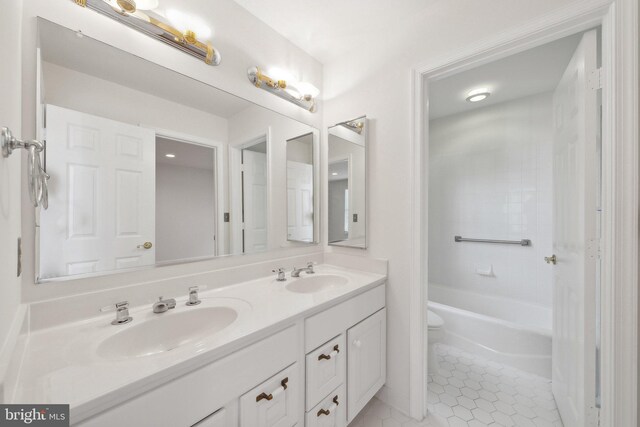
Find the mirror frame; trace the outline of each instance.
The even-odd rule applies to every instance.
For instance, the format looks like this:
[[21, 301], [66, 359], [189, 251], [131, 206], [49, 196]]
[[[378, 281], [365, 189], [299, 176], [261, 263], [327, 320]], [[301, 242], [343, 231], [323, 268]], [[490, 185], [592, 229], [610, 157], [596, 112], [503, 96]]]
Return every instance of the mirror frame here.
[[364, 124], [364, 128], [361, 134], [364, 138], [365, 161], [364, 182], [365, 202], [364, 206], [365, 214], [365, 227], [364, 246], [352, 245], [338, 242], [336, 243], [331, 243], [327, 242], [327, 246], [343, 247], [366, 250], [369, 245], [369, 190], [370, 185], [369, 184], [369, 141], [368, 134], [370, 125], [370, 121], [365, 113], [364, 114], [355, 118], [337, 123], [327, 128], [327, 165], [326, 169], [327, 173], [327, 195], [326, 199], [327, 207], [327, 231], [328, 229], [328, 211], [329, 207], [328, 196], [328, 190], [329, 146], [329, 139], [331, 135], [331, 129], [342, 125], [348, 122], [363, 120]]

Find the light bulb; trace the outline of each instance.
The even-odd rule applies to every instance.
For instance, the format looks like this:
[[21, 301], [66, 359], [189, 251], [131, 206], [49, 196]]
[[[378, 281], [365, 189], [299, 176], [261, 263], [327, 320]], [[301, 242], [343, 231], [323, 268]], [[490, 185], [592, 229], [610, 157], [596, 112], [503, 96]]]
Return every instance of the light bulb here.
[[469, 102], [477, 102], [482, 101], [489, 97], [490, 93], [488, 89], [486, 88], [478, 88], [468, 92], [466, 100]]
[[159, 5], [159, 0], [135, 0], [136, 8], [139, 10], [151, 10], [156, 9]]
[[166, 17], [174, 27], [184, 34], [188, 32], [195, 33], [196, 37], [203, 39], [209, 39], [212, 35], [212, 29], [207, 25], [205, 21], [198, 17], [173, 9], [166, 10]]

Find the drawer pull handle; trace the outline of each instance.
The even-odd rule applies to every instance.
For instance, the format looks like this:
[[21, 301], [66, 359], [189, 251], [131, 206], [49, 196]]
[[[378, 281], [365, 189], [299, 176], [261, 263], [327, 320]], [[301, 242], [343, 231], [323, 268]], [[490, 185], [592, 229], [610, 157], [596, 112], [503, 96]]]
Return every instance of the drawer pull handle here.
[[318, 356], [318, 360], [330, 360], [331, 358], [336, 356], [339, 352], [339, 345], [335, 345], [333, 348], [333, 351], [328, 355], [322, 354]]
[[317, 417], [321, 417], [319, 416], [324, 415], [326, 416], [330, 415], [331, 411], [335, 410], [336, 407], [339, 406], [338, 398], [337, 394], [333, 399], [333, 404], [327, 409], [320, 409], [317, 414]]
[[274, 395], [278, 396], [281, 392], [286, 390], [288, 386], [288, 376], [281, 381], [281, 387], [271, 393], [268, 394], [264, 392], [257, 396], [256, 398], [256, 402], [261, 402], [259, 401], [264, 400], [271, 401], [274, 397]]

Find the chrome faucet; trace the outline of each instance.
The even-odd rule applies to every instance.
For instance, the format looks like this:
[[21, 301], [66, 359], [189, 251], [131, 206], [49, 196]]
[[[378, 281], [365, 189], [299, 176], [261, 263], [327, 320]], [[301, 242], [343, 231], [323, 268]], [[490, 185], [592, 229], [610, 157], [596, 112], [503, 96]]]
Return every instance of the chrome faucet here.
[[194, 286], [189, 288], [189, 299], [186, 304], [188, 306], [193, 306], [197, 305], [201, 303], [201, 300], [199, 299], [198, 292], [199, 288], [198, 286]]
[[158, 301], [153, 304], [153, 312], [156, 313], [163, 313], [169, 310], [170, 309], [174, 309], [176, 306], [176, 300], [174, 299], [168, 299], [164, 300], [162, 296], [160, 296]]
[[116, 319], [111, 322], [112, 325], [120, 325], [129, 323], [133, 320], [129, 313], [129, 304], [126, 300], [115, 304], [116, 314]]
[[313, 274], [315, 273], [314, 268], [315, 263], [313, 262], [308, 262], [306, 268], [301, 268], [299, 269], [294, 267], [294, 268], [291, 274], [292, 277], [300, 277], [300, 273], [302, 272], [306, 272], [308, 274]]
[[276, 280], [281, 282], [287, 280], [285, 276], [285, 269], [283, 268], [280, 268], [272, 270], [272, 272], [277, 273], [277, 278]]

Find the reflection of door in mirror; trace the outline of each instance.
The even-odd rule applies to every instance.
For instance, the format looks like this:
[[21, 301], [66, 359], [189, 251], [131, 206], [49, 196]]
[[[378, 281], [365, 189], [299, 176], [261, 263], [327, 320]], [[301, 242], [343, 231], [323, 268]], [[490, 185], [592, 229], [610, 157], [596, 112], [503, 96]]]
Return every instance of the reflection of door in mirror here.
[[155, 264], [155, 131], [55, 106], [47, 105], [47, 133], [46, 166], [52, 184], [49, 190], [49, 209], [41, 212], [40, 224], [41, 278], [47, 278]]
[[156, 262], [161, 262], [217, 256], [216, 244], [217, 204], [215, 191], [216, 161], [216, 148], [192, 143], [182, 140], [178, 141], [167, 137], [157, 136], [156, 144]]
[[287, 240], [312, 243], [314, 239], [314, 217], [313, 204], [314, 198], [313, 189], [314, 185], [313, 174], [313, 134], [311, 133], [288, 140], [286, 149], [287, 153]]
[[332, 245], [366, 248], [366, 117], [361, 117], [329, 128], [328, 149], [328, 243]]
[[328, 217], [328, 239], [329, 243], [341, 242], [349, 238], [350, 221], [349, 216], [350, 209], [349, 202], [350, 162], [350, 158], [344, 158], [340, 159], [330, 159], [329, 163], [328, 206], [329, 210]]
[[242, 159], [242, 196], [243, 236], [243, 253], [262, 251], [267, 250], [267, 156], [266, 152], [267, 148], [266, 141], [262, 141], [249, 147], [244, 148], [241, 153]]

